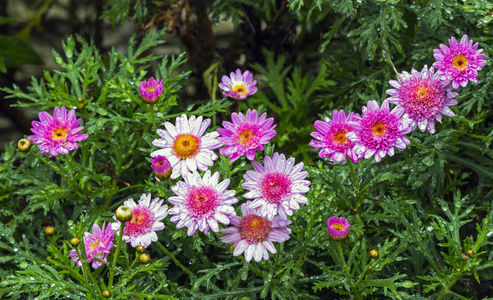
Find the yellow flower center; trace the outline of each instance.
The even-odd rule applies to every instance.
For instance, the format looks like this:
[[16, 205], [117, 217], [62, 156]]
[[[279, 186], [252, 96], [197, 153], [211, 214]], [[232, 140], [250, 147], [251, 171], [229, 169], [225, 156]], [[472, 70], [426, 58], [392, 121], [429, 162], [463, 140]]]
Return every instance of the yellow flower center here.
[[150, 92], [156, 91], [155, 90], [155, 88], [153, 87], [149, 87], [146, 89]]
[[246, 131], [242, 132], [238, 139], [241, 144], [245, 144], [249, 142], [250, 142], [251, 138], [252, 134], [253, 135], [252, 131], [248, 130], [244, 130]]
[[376, 123], [378, 124], [373, 125], [372, 129], [373, 133], [379, 135], [383, 135], [385, 132], [385, 125], [381, 123]]
[[246, 94], [247, 92], [247, 90], [244, 84], [236, 84], [232, 89], [232, 91], [237, 93], [241, 95], [242, 96]]
[[349, 142], [345, 135], [347, 132], [348, 131], [344, 130], [333, 136], [333, 140], [334, 140], [339, 143], [345, 144]]
[[340, 231], [342, 231], [346, 228], [345, 227], [343, 224], [335, 223], [337, 224], [332, 224], [331, 227], [332, 228], [336, 229]]
[[173, 147], [172, 147], [176, 155], [182, 159], [186, 159], [195, 155], [196, 155], [200, 143], [198, 139], [194, 136], [189, 134], [185, 134], [178, 136], [175, 140]]
[[101, 245], [101, 242], [99, 241], [97, 241], [91, 245], [91, 250], [94, 250], [96, 247], [97, 246]]
[[58, 128], [52, 131], [52, 139], [56, 141], [64, 139], [67, 135], [68, 134], [66, 130], [67, 129], [62, 128]]
[[463, 55], [459, 55], [455, 57], [454, 56], [453, 62], [453, 66], [458, 69], [462, 70], [467, 67], [468, 61]]

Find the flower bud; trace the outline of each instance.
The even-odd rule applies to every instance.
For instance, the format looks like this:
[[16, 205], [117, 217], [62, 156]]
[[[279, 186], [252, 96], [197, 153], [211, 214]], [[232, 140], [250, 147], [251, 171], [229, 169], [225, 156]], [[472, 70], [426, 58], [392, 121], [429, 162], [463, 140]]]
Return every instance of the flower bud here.
[[120, 206], [116, 211], [115, 215], [117, 220], [123, 223], [124, 222], [130, 221], [132, 218], [132, 210], [129, 208], [125, 206]]
[[140, 253], [144, 253], [146, 249], [144, 248], [146, 247], [141, 246], [137, 246], [136, 249], [137, 252]]
[[379, 252], [375, 249], [372, 249], [370, 252], [370, 257], [374, 259], [375, 259], [379, 256]]
[[466, 253], [469, 257], [474, 255], [474, 251], [470, 249], [470, 251], [469, 249]]
[[18, 150], [22, 152], [26, 152], [29, 151], [29, 150], [32, 145], [31, 141], [25, 138], [23, 138], [18, 141]]
[[152, 168], [157, 180], [159, 181], [165, 179], [170, 176], [172, 172], [172, 168], [170, 163], [169, 161], [166, 157], [158, 155], [152, 158]]
[[463, 260], [465, 261], [469, 259], [469, 256], [468, 256], [464, 254], [462, 257], [462, 261]]
[[141, 95], [141, 99], [144, 103], [149, 104], [153, 104], [157, 102], [163, 91], [163, 80], [160, 81], [156, 80], [152, 77], [147, 81], [142, 81], [139, 85], [139, 90]]
[[149, 263], [151, 258], [149, 258], [151, 257], [147, 254], [144, 253], [139, 255], [139, 259], [142, 264], [147, 264]]
[[45, 234], [49, 236], [53, 235], [54, 234], [56, 230], [55, 227], [51, 226], [46, 226], [44, 229]]
[[70, 242], [73, 247], [77, 247], [80, 243], [80, 239], [76, 237], [73, 237], [70, 241]]
[[338, 242], [344, 240], [347, 236], [350, 228], [350, 224], [348, 222], [344, 217], [340, 218], [333, 216], [334, 217], [330, 217], [327, 221], [327, 227], [329, 235], [331, 239]]
[[111, 292], [107, 290], [106, 290], [104, 291], [103, 292], [103, 297], [108, 298], [111, 296]]

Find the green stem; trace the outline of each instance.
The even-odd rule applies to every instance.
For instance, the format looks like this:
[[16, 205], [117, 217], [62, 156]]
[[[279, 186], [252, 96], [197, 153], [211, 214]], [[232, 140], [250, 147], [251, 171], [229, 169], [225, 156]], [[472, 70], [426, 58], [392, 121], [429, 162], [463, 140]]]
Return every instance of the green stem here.
[[356, 173], [354, 169], [354, 163], [348, 159], [348, 163], [354, 188], [356, 193], [355, 198], [356, 205], [354, 206], [358, 209], [359, 209], [359, 205], [358, 201], [360, 197], [360, 187], [358, 181], [357, 183], [357, 178]]
[[337, 242], [338, 252], [341, 263], [342, 263], [344, 272], [351, 287], [351, 292], [357, 300], [361, 298], [359, 294], [352, 279], [349, 268], [346, 263], [342, 248], [341, 242]]
[[167, 256], [180, 268], [189, 276], [192, 277], [194, 277], [193, 273], [176, 259], [173, 254], [169, 251], [158, 241], [156, 243]]
[[111, 269], [111, 273], [108, 285], [108, 290], [112, 291], [111, 290], [113, 284], [114, 274], [114, 270], [116, 266], [117, 261], [120, 250], [122, 244], [124, 227], [125, 227], [125, 222], [120, 222], [120, 230], [117, 243], [117, 247], [115, 252], [114, 255]]
[[157, 127], [155, 119], [154, 104], [155, 103], [151, 104], [150, 105], [150, 110], [151, 118], [154, 130], [154, 134], [157, 130]]
[[87, 261], [87, 256], [85, 250], [84, 242], [82, 238], [81, 245], [80, 243], [81, 247], [76, 248], [76, 251], [80, 261], [82, 262], [82, 270], [84, 275], [88, 276], [96, 289], [99, 295], [103, 294], [96, 282], [92, 275], [92, 273], [89, 268]]

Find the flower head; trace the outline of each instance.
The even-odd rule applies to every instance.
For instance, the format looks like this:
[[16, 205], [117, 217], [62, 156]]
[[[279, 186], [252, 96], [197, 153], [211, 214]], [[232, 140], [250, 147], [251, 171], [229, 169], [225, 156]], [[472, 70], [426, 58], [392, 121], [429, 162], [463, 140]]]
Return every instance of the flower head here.
[[317, 150], [321, 148], [319, 155], [322, 158], [330, 157], [332, 161], [346, 161], [346, 154], [353, 162], [357, 163], [359, 160], [358, 156], [354, 154], [353, 149], [355, 144], [350, 141], [346, 136], [347, 133], [354, 130], [349, 124], [348, 122], [357, 120], [354, 118], [360, 115], [350, 112], [347, 118], [344, 110], [339, 110], [341, 111], [333, 110], [332, 120], [327, 116], [324, 121], [316, 120], [314, 126], [317, 131], [311, 133], [311, 136], [316, 139], [310, 142], [310, 146], [314, 147]]
[[375, 99], [367, 102], [367, 106], [362, 109], [363, 113], [363, 117], [356, 117], [356, 121], [348, 122], [355, 130], [346, 134], [346, 137], [356, 144], [353, 151], [358, 157], [368, 159], [374, 155], [377, 163], [387, 154], [393, 156], [395, 147], [400, 150], [405, 149], [411, 142], [403, 136], [412, 130], [409, 126], [410, 119], [402, 119], [405, 110], [401, 107], [396, 107], [391, 111], [389, 111], [389, 100], [384, 100], [380, 109]]
[[232, 72], [230, 74], [230, 78], [225, 75], [222, 78], [222, 83], [219, 83], [219, 87], [224, 91], [223, 94], [226, 97], [230, 97], [234, 98], [238, 100], [245, 100], [249, 96], [256, 93], [257, 89], [256, 85], [257, 81], [253, 79], [253, 75], [248, 71], [246, 71], [242, 74], [240, 69], [236, 69], [236, 73]]
[[451, 91], [452, 87], [447, 82], [440, 79], [440, 73], [435, 73], [433, 68], [428, 69], [426, 64], [420, 73], [413, 68], [411, 74], [405, 71], [400, 74], [402, 82], [390, 79], [389, 84], [396, 89], [388, 89], [386, 93], [392, 97], [386, 99], [392, 104], [402, 107], [407, 117], [413, 121], [410, 124], [413, 131], [417, 127], [424, 132], [427, 128], [430, 133], [435, 133], [435, 128], [434, 119], [441, 123], [442, 115], [451, 117], [455, 115], [449, 107], [459, 103], [454, 99], [458, 94]]
[[76, 119], [75, 110], [71, 110], [67, 113], [66, 107], [62, 106], [61, 108], [55, 106], [53, 116], [44, 111], [38, 114], [41, 122], [33, 121], [31, 131], [35, 134], [28, 137], [29, 140], [38, 145], [41, 153], [49, 152], [51, 156], [56, 156], [61, 153], [66, 154], [70, 151], [78, 148], [78, 142], [88, 139], [88, 134], [78, 134], [84, 127], [78, 127], [81, 122], [81, 119]]
[[213, 161], [219, 157], [212, 151], [222, 146], [222, 143], [216, 138], [220, 135], [215, 131], [203, 135], [210, 124], [210, 119], [203, 120], [202, 116], [196, 117], [192, 115], [189, 119], [184, 114], [176, 119], [176, 127], [168, 122], [164, 123], [166, 130], [158, 129], [157, 133], [162, 138], [153, 140], [153, 146], [164, 148], [151, 153], [151, 157], [155, 157], [159, 155], [164, 156], [168, 159], [172, 167], [171, 179], [174, 179], [196, 170], [206, 171], [208, 167], [213, 165]]
[[339, 218], [340, 217], [331, 216], [327, 221], [327, 227], [330, 238], [335, 241], [340, 241], [344, 240], [347, 236], [350, 228], [350, 225], [347, 220], [343, 217]]
[[246, 116], [241, 113], [232, 113], [232, 123], [227, 121], [223, 122], [223, 127], [216, 130], [222, 136], [217, 139], [224, 143], [225, 147], [220, 150], [220, 154], [230, 157], [230, 161], [232, 162], [236, 160], [245, 153], [247, 158], [251, 160], [255, 159], [255, 150], [263, 151], [265, 145], [276, 135], [276, 131], [273, 129], [278, 125], [273, 125], [273, 118], [266, 119], [266, 113], [264, 113], [259, 117], [257, 111], [248, 109], [246, 113]]
[[[148, 247], [152, 242], [156, 242], [158, 239], [156, 232], [163, 230], [165, 226], [163, 222], [160, 222], [168, 215], [168, 205], [162, 205], [163, 201], [157, 198], [151, 201], [151, 194], [143, 194], [137, 204], [131, 197], [122, 204], [132, 210], [132, 217], [129, 221], [125, 222], [125, 226], [123, 232], [123, 240], [130, 244], [134, 248], [139, 246]], [[114, 216], [115, 221], [112, 225], [113, 230], [119, 232], [121, 227], [121, 222]]]
[[302, 194], [309, 191], [310, 182], [304, 179], [308, 176], [308, 172], [302, 171], [304, 164], [300, 163], [295, 166], [295, 158], [286, 159], [284, 155], [276, 152], [272, 157], [265, 156], [264, 161], [264, 166], [254, 160], [252, 163], [255, 171], [248, 170], [244, 176], [246, 182], [242, 184], [243, 188], [250, 191], [244, 195], [246, 199], [255, 199], [251, 204], [251, 208], [261, 207], [260, 212], [265, 215], [273, 216], [279, 214], [282, 219], [287, 219], [287, 217], [292, 215], [292, 210], [299, 210], [299, 204], [306, 204], [308, 200]]
[[187, 173], [183, 178], [185, 179], [170, 188], [177, 195], [168, 198], [169, 202], [175, 206], [168, 211], [174, 216], [170, 220], [177, 223], [176, 228], [188, 227], [188, 235], [192, 236], [198, 228], [203, 233], [207, 234], [209, 228], [216, 232], [219, 230], [218, 222], [228, 225], [231, 217], [236, 215], [236, 213], [231, 205], [239, 201], [234, 197], [235, 190], [226, 190], [231, 180], [227, 179], [219, 183], [219, 173], [215, 172], [212, 176], [208, 169], [202, 179], [198, 172]]
[[166, 178], [170, 176], [172, 172], [172, 169], [171, 165], [169, 161], [166, 157], [159, 155], [156, 156], [152, 158], [151, 157], [152, 163], [152, 168], [156, 178], [158, 181]]
[[482, 54], [481, 53], [483, 49], [478, 49], [478, 43], [473, 44], [473, 40], [468, 40], [468, 36], [464, 35], [459, 42], [453, 37], [450, 38], [449, 43], [450, 48], [443, 44], [440, 44], [439, 49], [433, 50], [436, 61], [432, 66], [442, 73], [442, 79], [448, 81], [452, 81], [452, 85], [455, 90], [460, 86], [466, 87], [469, 79], [470, 81], [477, 82], [478, 71], [482, 69], [487, 63], [485, 59], [486, 55]]
[[147, 81], [142, 81], [139, 85], [139, 89], [142, 99], [143, 103], [151, 104], [155, 103], [159, 100], [159, 96], [162, 94], [163, 90], [163, 80], [159, 81], [157, 81], [152, 77]]
[[292, 221], [282, 219], [280, 216], [266, 216], [262, 214], [260, 208], [255, 209], [250, 207], [252, 202], [248, 201], [241, 206], [242, 217], [234, 216], [230, 219], [233, 226], [221, 230], [221, 232], [230, 234], [221, 238], [222, 243], [233, 243], [233, 255], [237, 256], [243, 253], [247, 262], [250, 262], [253, 257], [256, 262], [269, 259], [269, 252], [276, 254], [276, 249], [272, 242], [284, 242], [288, 240], [291, 230], [287, 227]]
[[[113, 245], [114, 233], [111, 227], [111, 223], [108, 223], [105, 227], [105, 222], [101, 228], [100, 228], [97, 223], [93, 223], [92, 232], [93, 233], [85, 232], [83, 240], [84, 242], [84, 246], [88, 263], [92, 263], [92, 267], [96, 269], [100, 267], [107, 262], [107, 258]], [[76, 249], [70, 250], [69, 257], [71, 258], [76, 262], [79, 267], [82, 267], [82, 263], [79, 259]]]

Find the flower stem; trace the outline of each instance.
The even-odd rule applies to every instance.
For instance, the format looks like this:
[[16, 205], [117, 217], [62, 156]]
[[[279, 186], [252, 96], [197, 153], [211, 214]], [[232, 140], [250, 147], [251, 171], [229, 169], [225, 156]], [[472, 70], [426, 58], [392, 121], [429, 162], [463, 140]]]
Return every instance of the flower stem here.
[[119, 235], [118, 236], [117, 246], [116, 250], [114, 254], [111, 271], [111, 273], [108, 285], [108, 290], [112, 291], [111, 290], [113, 284], [114, 274], [114, 269], [116, 266], [117, 261], [120, 250], [122, 244], [124, 227], [125, 227], [125, 222], [121, 222]]
[[343, 269], [348, 279], [350, 279], [350, 272], [348, 267], [345, 261], [344, 255], [342, 249], [341, 242], [337, 242], [336, 241], [338, 248], [339, 257], [343, 266]]
[[98, 294], [101, 295], [102, 293], [92, 274], [92, 273], [89, 268], [87, 261], [87, 255], [85, 251], [84, 240], [82, 239], [80, 244], [82, 247], [75, 248], [80, 261], [82, 262], [82, 268], [83, 274], [88, 276], [96, 289]]
[[154, 104], [150, 104], [150, 111], [152, 123], [153, 124], [154, 134], [157, 130], [157, 127], [155, 119], [154, 106]]
[[165, 248], [158, 240], [156, 243], [170, 259], [190, 277], [194, 277], [193, 273], [186, 267], [177, 260], [172, 253]]

